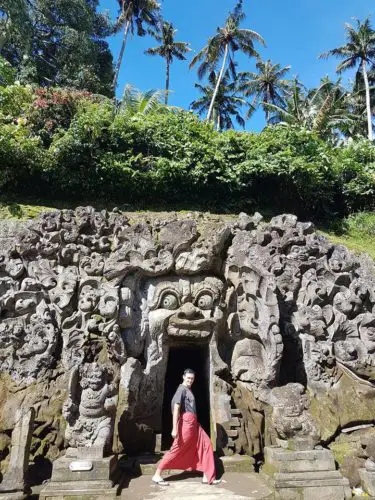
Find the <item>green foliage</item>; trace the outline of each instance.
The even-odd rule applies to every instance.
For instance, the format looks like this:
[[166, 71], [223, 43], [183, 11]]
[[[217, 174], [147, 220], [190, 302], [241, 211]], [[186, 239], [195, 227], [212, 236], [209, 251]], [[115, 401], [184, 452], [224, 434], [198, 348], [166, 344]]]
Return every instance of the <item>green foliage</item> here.
[[9, 85], [4, 87], [0, 87], [0, 118], [1, 122], [25, 119], [30, 114], [31, 106], [34, 98], [31, 86]]
[[338, 148], [336, 154], [336, 159], [337, 169], [340, 176], [340, 183], [342, 186], [342, 192], [348, 211], [353, 212], [375, 209], [375, 146], [368, 141], [363, 140], [353, 143], [345, 148]]
[[[37, 91], [18, 86], [0, 88], [0, 137], [0, 161], [3, 166], [0, 181], [4, 193], [29, 191], [36, 195], [44, 188], [50, 198], [72, 200], [92, 199], [135, 204], [139, 206], [178, 206], [186, 208], [208, 208], [221, 211], [262, 210], [268, 213], [293, 212], [303, 218], [326, 219], [345, 216], [351, 211], [370, 211], [374, 209], [375, 189], [375, 147], [367, 141], [354, 142], [350, 145], [334, 148], [313, 132], [294, 126], [281, 125], [268, 127], [259, 134], [233, 131], [217, 132], [211, 123], [203, 123], [192, 113], [163, 107], [155, 101], [155, 106], [133, 106], [130, 113], [125, 105], [119, 108], [111, 100], [60, 89]], [[46, 139], [46, 129], [51, 119], [56, 119]]]
[[39, 186], [40, 173], [44, 158], [44, 152], [40, 147], [39, 138], [31, 136], [29, 131], [24, 124], [0, 124], [0, 163], [1, 167], [0, 174], [0, 188], [4, 194], [4, 190], [10, 193], [25, 193], [31, 190], [35, 193]]
[[10, 64], [7, 60], [0, 56], [0, 86], [9, 85], [10, 85], [14, 84], [15, 80], [16, 71], [15, 70]]
[[57, 85], [70, 87], [111, 96], [113, 92], [112, 85], [113, 72], [112, 63], [112, 56], [105, 38], [114, 30], [107, 16], [96, 11], [100, 0], [35, 0], [31, 2], [24, 0], [5, 0], [0, 7], [0, 53], [17, 71], [17, 78], [22, 82], [36, 84], [44, 87]]

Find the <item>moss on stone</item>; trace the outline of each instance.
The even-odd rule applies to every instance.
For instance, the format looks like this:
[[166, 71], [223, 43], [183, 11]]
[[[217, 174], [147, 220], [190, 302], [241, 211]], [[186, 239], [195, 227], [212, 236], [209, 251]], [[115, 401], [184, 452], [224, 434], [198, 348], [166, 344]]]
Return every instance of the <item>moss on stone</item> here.
[[269, 463], [264, 463], [264, 464], [261, 469], [261, 471], [265, 474], [270, 477], [273, 477], [275, 473], [276, 473], [280, 472], [278, 470], [273, 464]]
[[344, 460], [347, 456], [354, 456], [355, 454], [355, 449], [352, 445], [352, 444], [348, 442], [344, 442], [340, 443], [334, 442], [336, 443], [332, 443], [329, 447], [332, 451], [335, 459], [339, 465], [339, 466], [343, 466]]

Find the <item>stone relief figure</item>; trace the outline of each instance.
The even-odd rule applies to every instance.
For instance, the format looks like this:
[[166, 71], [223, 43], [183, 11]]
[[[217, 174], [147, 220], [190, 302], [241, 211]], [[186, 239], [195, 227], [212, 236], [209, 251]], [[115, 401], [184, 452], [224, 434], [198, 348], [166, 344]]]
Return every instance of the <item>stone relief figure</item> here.
[[63, 406], [63, 415], [68, 423], [65, 436], [71, 447], [76, 448], [80, 446], [101, 448], [107, 451], [111, 449], [111, 440], [113, 433], [113, 423], [117, 400], [117, 384], [112, 372], [106, 367], [101, 366], [97, 363], [86, 363], [78, 367], [74, 367], [71, 372], [69, 384], [69, 395]]
[[235, 301], [234, 308], [236, 312], [229, 315], [229, 323], [230, 333], [235, 341], [231, 363], [232, 374], [235, 379], [251, 383], [254, 390], [271, 387], [276, 383], [283, 349], [283, 345], [279, 327], [279, 311], [275, 291], [275, 286], [271, 277], [259, 276], [254, 269], [243, 267], [239, 270], [238, 280], [235, 281], [234, 297], [230, 300]]
[[[136, 359], [142, 351], [144, 358], [143, 378], [138, 379], [140, 385], [137, 389], [127, 380], [122, 378], [121, 385], [125, 387], [130, 386], [139, 394], [139, 398], [129, 398], [134, 402], [135, 407], [127, 409], [128, 413], [156, 429], [161, 427], [161, 419], [162, 397], [164, 390], [164, 382], [170, 343], [178, 341], [193, 341], [197, 343], [206, 343], [210, 345], [211, 357], [213, 361], [213, 372], [228, 368], [219, 355], [217, 345], [219, 336], [224, 324], [223, 282], [214, 276], [202, 277], [183, 277], [171, 276], [146, 280], [139, 284], [138, 301], [138, 311], [133, 313], [134, 326], [124, 330], [123, 337], [128, 355]], [[130, 377], [131, 372], [126, 371]]]
[[238, 229], [228, 252], [229, 256], [225, 273], [228, 284], [227, 298], [229, 311], [228, 320], [229, 335], [233, 343], [233, 351], [231, 361], [231, 372], [234, 380], [240, 380], [249, 384], [249, 389], [262, 392], [263, 399], [267, 400], [267, 393], [277, 380], [283, 349], [283, 344], [279, 326], [279, 307], [276, 295], [276, 284], [272, 275], [256, 263], [254, 254], [249, 254], [252, 247], [251, 237], [247, 231]]
[[316, 423], [308, 411], [310, 403], [304, 387], [300, 384], [296, 383], [290, 383], [285, 386], [273, 388], [271, 392], [271, 397], [270, 401], [273, 408], [272, 420], [277, 436], [279, 445], [293, 449], [313, 449], [320, 439], [320, 433]]
[[[342, 380], [347, 374], [353, 384], [363, 383], [372, 389], [375, 375], [375, 272], [343, 247], [334, 245], [315, 232], [312, 224], [299, 222], [295, 216], [286, 214], [264, 222], [258, 213], [253, 218], [243, 214], [235, 221], [220, 217], [191, 214], [181, 221], [177, 216], [131, 223], [119, 210], [97, 212], [90, 207], [44, 213], [37, 222], [31, 223], [0, 258], [0, 365], [3, 378], [12, 377], [16, 384], [35, 382], [39, 390], [29, 396], [42, 408], [41, 396], [47, 384], [53, 384], [58, 395], [66, 389], [66, 372], [72, 371], [69, 399], [63, 413], [69, 421], [70, 442], [80, 447], [99, 439], [106, 442], [107, 429], [112, 428], [117, 375], [121, 373], [120, 387], [123, 395], [117, 413], [126, 415], [124, 428], [131, 420], [159, 432], [161, 428], [161, 409], [165, 374], [170, 347], [187, 342], [208, 346], [210, 355], [210, 391], [213, 423], [218, 426], [233, 421], [232, 411], [240, 410], [238, 428], [250, 436], [256, 420], [257, 433], [251, 446], [232, 444], [232, 450], [262, 452], [266, 416], [271, 394], [278, 386], [298, 381], [318, 398], [333, 390], [339, 400]], [[304, 411], [293, 403], [288, 425], [309, 429], [303, 421]], [[291, 400], [303, 395], [299, 386], [290, 396]], [[339, 417], [336, 427], [326, 432], [334, 433], [342, 423]], [[36, 421], [45, 419], [41, 409]], [[317, 436], [312, 426], [307, 432]]]
[[[2, 369], [7, 371], [14, 377], [27, 383], [33, 380], [38, 376], [42, 377], [46, 372], [50, 368], [56, 363], [55, 356], [58, 339], [58, 332], [50, 310], [46, 303], [42, 300], [35, 308], [35, 312], [28, 317], [23, 316], [15, 318], [9, 318], [0, 323], [0, 357]], [[22, 302], [22, 306], [18, 305], [18, 310], [28, 311], [35, 306], [34, 301], [23, 298], [17, 300]]]

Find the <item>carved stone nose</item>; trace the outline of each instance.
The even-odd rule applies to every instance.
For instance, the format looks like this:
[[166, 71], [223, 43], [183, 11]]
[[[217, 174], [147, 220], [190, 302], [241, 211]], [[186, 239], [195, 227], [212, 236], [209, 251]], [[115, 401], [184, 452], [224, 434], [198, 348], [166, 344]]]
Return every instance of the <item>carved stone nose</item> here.
[[187, 319], [191, 320], [198, 319], [202, 317], [202, 312], [191, 303], [184, 303], [180, 309], [177, 314], [177, 317], [181, 319]]

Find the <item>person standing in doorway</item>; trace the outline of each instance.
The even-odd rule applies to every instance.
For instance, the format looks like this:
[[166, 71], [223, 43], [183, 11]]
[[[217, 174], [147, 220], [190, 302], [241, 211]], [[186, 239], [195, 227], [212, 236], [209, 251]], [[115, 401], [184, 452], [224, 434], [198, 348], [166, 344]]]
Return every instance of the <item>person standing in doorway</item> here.
[[153, 482], [160, 485], [169, 485], [162, 477], [162, 471], [166, 469], [196, 470], [203, 472], [203, 483], [212, 484], [216, 484], [221, 481], [215, 479], [215, 465], [213, 451], [210, 439], [197, 420], [196, 404], [194, 395], [191, 390], [195, 377], [195, 372], [190, 369], [186, 369], [183, 374], [183, 383], [178, 388], [173, 397], [171, 405], [173, 419], [172, 436], [174, 439], [171, 449], [167, 452], [159, 464], [157, 469], [152, 479]]

